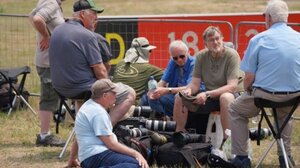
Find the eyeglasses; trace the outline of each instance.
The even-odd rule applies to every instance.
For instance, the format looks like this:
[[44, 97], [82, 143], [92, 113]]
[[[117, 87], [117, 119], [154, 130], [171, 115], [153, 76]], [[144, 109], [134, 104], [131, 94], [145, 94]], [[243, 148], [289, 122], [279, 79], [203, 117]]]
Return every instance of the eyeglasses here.
[[184, 59], [185, 57], [185, 55], [179, 55], [178, 57], [174, 56], [173, 57], [172, 56], [173, 60], [177, 61], [180, 57], [180, 59]]
[[214, 38], [210, 38], [206, 40], [208, 42], [212, 42], [221, 40], [223, 38], [220, 36], [218, 36]]

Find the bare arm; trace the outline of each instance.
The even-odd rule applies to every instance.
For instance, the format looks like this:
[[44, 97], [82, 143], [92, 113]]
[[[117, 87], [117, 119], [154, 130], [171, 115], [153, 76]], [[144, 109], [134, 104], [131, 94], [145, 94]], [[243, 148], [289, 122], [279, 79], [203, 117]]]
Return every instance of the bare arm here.
[[29, 19], [33, 26], [40, 35], [41, 33], [42, 38], [40, 42], [40, 48], [42, 51], [50, 47], [49, 46], [50, 35], [47, 28], [46, 24], [42, 17], [38, 15], [33, 15], [35, 16], [30, 16]]
[[75, 137], [72, 144], [71, 148], [70, 155], [68, 162], [68, 166], [66, 167], [75, 167], [80, 166], [80, 163], [78, 159], [77, 158], [78, 150], [78, 146], [77, 142], [76, 137]]
[[192, 79], [190, 83], [188, 84], [186, 94], [188, 94], [188, 95], [197, 93], [199, 90], [200, 85], [201, 81], [201, 80], [200, 78], [192, 77]]
[[207, 92], [210, 96], [211, 97], [218, 97], [222, 94], [226, 92], [233, 93], [236, 91], [238, 83], [238, 79], [231, 79], [233, 80], [228, 80], [226, 85], [225, 85], [214, 90], [208, 91]]
[[158, 88], [152, 93], [151, 98], [152, 99], [157, 99], [164, 95], [169, 94], [175, 94], [181, 91], [181, 90], [185, 90], [187, 88], [186, 86], [178, 87], [165, 87], [167, 86], [167, 82], [166, 82], [162, 80], [160, 80], [158, 84]]
[[104, 143], [110, 150], [121, 153], [127, 155], [128, 155], [134, 158], [138, 161], [140, 166], [143, 168], [147, 168], [149, 167], [146, 160], [144, 158], [141, 154], [133, 149], [130, 148], [120, 143], [114, 139], [112, 135], [107, 135], [109, 136], [99, 136], [99, 139], [104, 142]]
[[106, 68], [108, 74], [109, 73], [111, 69], [111, 64], [110, 66], [109, 62], [105, 63], [104, 64]]
[[91, 68], [92, 68], [95, 75], [97, 79], [109, 78], [108, 77], [108, 75], [107, 70], [104, 64], [103, 63], [99, 63], [99, 64], [92, 65]]
[[252, 91], [252, 85], [255, 79], [255, 75], [251, 73], [247, 72], [245, 72], [244, 85], [245, 90], [248, 91]]
[[[198, 93], [197, 96], [196, 100], [192, 103], [203, 104], [205, 103], [207, 99], [207, 95], [208, 95], [213, 98], [215, 97], [219, 97], [222, 94], [227, 92], [232, 93], [234, 93], [236, 91], [238, 82], [238, 79], [234, 79], [232, 80], [228, 80], [226, 85], [223, 86], [216, 89], [204, 92]], [[198, 87], [197, 90], [199, 90], [200, 83], [200, 79], [198, 78], [196, 78], [196, 81], [199, 82], [197, 86], [195, 81], [192, 88]]]

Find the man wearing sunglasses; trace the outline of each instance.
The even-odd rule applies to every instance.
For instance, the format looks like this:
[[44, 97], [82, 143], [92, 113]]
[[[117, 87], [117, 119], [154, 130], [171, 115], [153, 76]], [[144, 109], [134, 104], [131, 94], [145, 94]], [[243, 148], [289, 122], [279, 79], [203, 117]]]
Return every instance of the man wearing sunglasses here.
[[194, 57], [190, 56], [187, 45], [181, 40], [177, 40], [172, 42], [169, 46], [169, 51], [171, 58], [165, 70], [161, 80], [158, 82], [158, 86], [155, 91], [148, 94], [148, 98], [149, 104], [154, 111], [169, 116], [173, 116], [173, 109], [175, 97], [175, 94], [182, 90], [186, 89], [186, 85], [191, 81], [192, 77], [192, 72], [194, 68]]
[[[235, 98], [235, 94], [239, 89], [238, 85], [241, 74], [239, 70], [240, 58], [238, 54], [234, 49], [224, 46], [222, 34], [218, 27], [210, 26], [203, 32], [203, 37], [206, 48], [202, 50], [196, 55], [195, 68], [193, 72], [192, 79], [183, 94], [196, 96], [195, 97], [191, 104], [198, 106], [198, 109], [191, 110], [191, 107], [184, 104], [180, 96], [176, 96], [174, 108], [174, 119], [177, 123], [176, 131], [185, 131], [185, 127], [188, 115], [188, 111], [193, 112], [198, 112], [204, 114], [216, 111], [220, 111], [221, 119], [223, 130], [230, 128], [228, 111], [229, 105]], [[201, 82], [204, 82], [206, 90], [202, 92], [199, 92]], [[240, 84], [240, 88], [242, 91], [242, 87]], [[224, 135], [226, 139], [225, 133]]]

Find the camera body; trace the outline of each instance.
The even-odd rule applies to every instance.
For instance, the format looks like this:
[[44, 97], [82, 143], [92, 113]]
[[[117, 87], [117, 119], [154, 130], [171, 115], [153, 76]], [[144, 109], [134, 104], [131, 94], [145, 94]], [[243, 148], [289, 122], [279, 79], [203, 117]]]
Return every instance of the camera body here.
[[206, 136], [204, 135], [192, 133], [180, 132], [175, 132], [173, 135], [173, 142], [176, 146], [181, 147], [182, 147], [187, 144], [190, 143], [200, 143], [198, 142], [202, 143], [206, 142]]
[[153, 112], [150, 106], [135, 106], [133, 113], [133, 117], [142, 117], [149, 118], [151, 114], [152, 112], [153, 114]]
[[252, 140], [261, 140], [266, 138], [270, 136], [271, 136], [272, 132], [271, 133], [270, 129], [266, 128], [261, 128], [260, 133], [260, 135], [257, 128], [250, 128], [249, 131], [249, 138]]
[[114, 130], [115, 133], [117, 137], [123, 137], [121, 138], [128, 137], [134, 137], [132, 138], [144, 136], [149, 134], [149, 130], [145, 128], [130, 128], [127, 126], [121, 125], [117, 125]]

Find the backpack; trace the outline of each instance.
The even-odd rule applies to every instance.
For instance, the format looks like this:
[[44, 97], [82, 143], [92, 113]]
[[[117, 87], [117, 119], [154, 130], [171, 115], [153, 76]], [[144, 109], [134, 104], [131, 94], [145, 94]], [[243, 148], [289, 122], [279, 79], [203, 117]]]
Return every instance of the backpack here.
[[156, 156], [156, 162], [158, 166], [175, 167], [201, 167], [201, 165], [203, 165], [207, 163], [207, 158], [210, 152], [212, 147], [210, 143], [191, 143], [187, 144], [182, 147], [180, 147], [176, 146], [173, 142], [169, 142], [164, 144], [159, 147]]
[[[0, 111], [6, 112], [10, 109], [12, 101], [13, 101], [15, 95], [12, 91], [8, 83], [1, 82], [3, 83], [1, 84], [0, 85]], [[16, 109], [19, 105], [19, 107], [25, 107], [25, 105], [21, 100], [21, 103], [19, 99], [17, 99], [17, 103], [15, 104], [18, 105], [12, 108]], [[29, 92], [24, 89], [22, 94], [26, 101], [28, 101], [29, 93]], [[17, 89], [19, 88], [19, 84], [15, 83], [13, 83], [14, 87]]]

